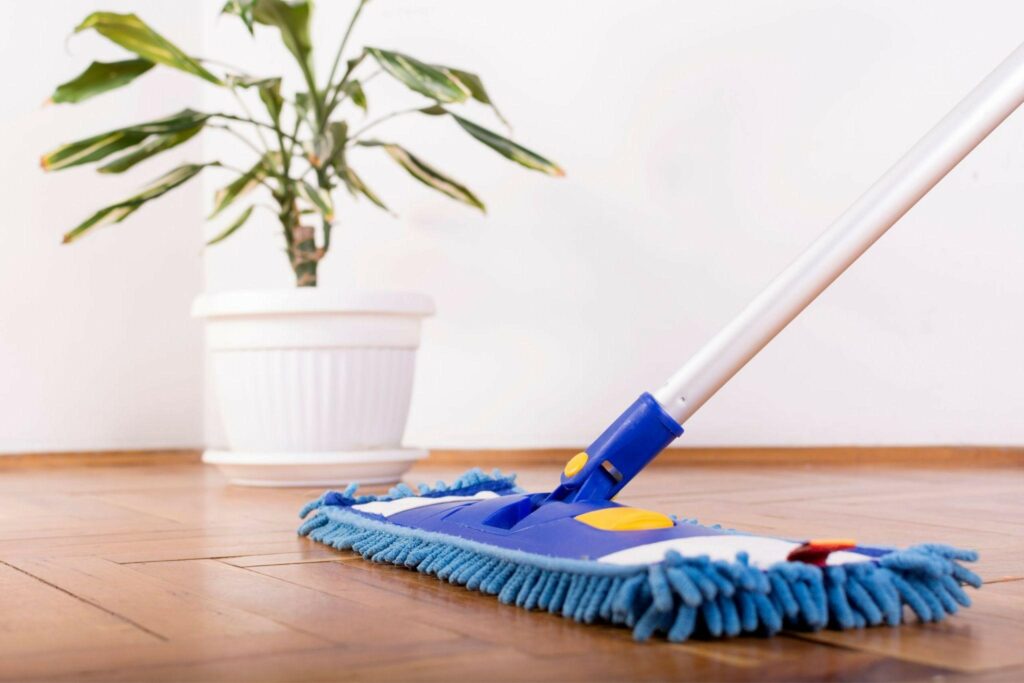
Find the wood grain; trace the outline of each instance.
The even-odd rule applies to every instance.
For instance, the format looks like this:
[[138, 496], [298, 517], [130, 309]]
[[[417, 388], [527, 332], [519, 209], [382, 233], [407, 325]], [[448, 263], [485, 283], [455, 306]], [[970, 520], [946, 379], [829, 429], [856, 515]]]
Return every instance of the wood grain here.
[[[673, 457], [631, 483], [621, 501], [740, 528], [785, 536], [849, 536], [898, 545], [931, 540], [978, 548], [983, 556], [977, 568], [987, 583], [970, 609], [946, 623], [844, 632], [788, 633], [773, 639], [751, 638], [679, 644], [633, 642], [627, 630], [602, 626], [584, 627], [552, 615], [527, 612], [407, 570], [367, 562], [295, 537], [296, 509], [321, 491], [245, 489], [225, 486], [221, 477], [186, 453], [91, 459], [68, 455], [42, 463], [25, 461], [0, 470], [0, 680], [182, 681], [473, 680], [506, 681], [700, 680], [745, 681], [903, 680], [1024, 681], [1024, 471], [1013, 453], [973, 452], [973, 466], [959, 460], [962, 449], [950, 449], [945, 457], [877, 452], [854, 463], [836, 461], [841, 450], [792, 452], [735, 452], [723, 460]], [[519, 462], [520, 484], [537, 491], [549, 486], [568, 450], [534, 454], [479, 452], [473, 461], [489, 468]], [[412, 481], [450, 479], [469, 464], [473, 454], [443, 454], [413, 471]]]

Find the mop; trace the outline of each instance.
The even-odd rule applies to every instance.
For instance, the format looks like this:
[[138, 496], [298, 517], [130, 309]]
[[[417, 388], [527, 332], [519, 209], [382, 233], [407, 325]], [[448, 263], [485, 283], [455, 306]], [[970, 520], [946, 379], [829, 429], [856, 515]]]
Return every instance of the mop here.
[[660, 452], [682, 434], [685, 421], [1015, 109], [1024, 99], [1024, 44], [992, 72], [863, 195], [734, 319], [655, 393], [644, 393], [591, 444], [565, 464], [558, 485], [549, 492], [529, 493], [517, 488], [513, 476], [472, 470], [450, 484], [421, 485], [417, 491], [402, 483], [382, 496], [358, 495], [355, 484], [342, 492], [330, 491], [303, 507], [300, 534], [335, 548], [353, 550], [369, 560], [403, 566], [526, 609], [546, 611], [584, 622], [629, 626], [638, 641], [662, 634], [670, 641], [744, 634], [902, 624], [905, 620], [938, 621], [971, 604], [963, 586], [981, 587], [981, 579], [961, 564], [977, 560], [976, 553], [934, 543], [899, 549], [862, 544], [850, 539], [775, 538], [712, 526], [614, 502], [614, 497]]

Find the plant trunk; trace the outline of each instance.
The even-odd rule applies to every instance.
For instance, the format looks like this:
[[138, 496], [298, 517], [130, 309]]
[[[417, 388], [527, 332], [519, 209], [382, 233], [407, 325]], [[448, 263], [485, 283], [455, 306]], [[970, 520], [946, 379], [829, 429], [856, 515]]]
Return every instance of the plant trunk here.
[[315, 287], [317, 283], [317, 267], [323, 252], [315, 246], [315, 231], [312, 227], [297, 225], [292, 228], [292, 243], [290, 247], [290, 256], [292, 267], [297, 279], [297, 287]]
[[296, 284], [300, 287], [315, 287], [317, 283], [317, 267], [326, 250], [316, 247], [314, 228], [301, 225], [301, 216], [294, 195], [289, 193], [277, 198], [281, 208], [279, 216], [287, 243], [287, 252], [290, 264], [296, 277]]

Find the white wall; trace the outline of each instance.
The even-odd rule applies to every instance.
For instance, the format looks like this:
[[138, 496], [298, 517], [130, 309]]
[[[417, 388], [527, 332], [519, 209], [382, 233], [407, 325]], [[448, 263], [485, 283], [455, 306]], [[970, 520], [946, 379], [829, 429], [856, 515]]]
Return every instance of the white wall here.
[[[152, 72], [128, 89], [78, 105], [41, 106], [55, 86], [82, 71], [93, 58], [116, 59], [123, 53], [95, 36], [66, 37], [97, 3], [85, 0], [36, 3], [0, 2], [0, 151], [0, 196], [4, 209], [0, 249], [0, 452], [179, 447], [201, 444], [202, 329], [188, 317], [189, 302], [202, 287], [200, 186], [185, 187], [164, 201], [141, 209], [127, 223], [102, 229], [67, 247], [60, 244], [61, 235], [102, 205], [131, 194], [140, 184], [201, 151], [195, 143], [163, 160], [148, 162], [126, 177], [101, 176], [86, 168], [45, 174], [37, 167], [40, 155], [62, 143], [122, 125], [164, 115], [198, 99], [199, 87], [189, 76]], [[199, 3], [145, 3], [139, 8], [145, 18], [189, 49], [199, 50], [201, 38], [189, 14]], [[138, 2], [104, 0], [103, 8], [129, 12]]]
[[[419, 186], [369, 149], [355, 164], [401, 217], [390, 218], [363, 204], [344, 206], [335, 248], [322, 267], [322, 285], [422, 289], [436, 298], [440, 314], [427, 324], [407, 440], [428, 446], [487, 447], [576, 446], [588, 441], [640, 391], [654, 387], [746, 302], [964, 93], [1021, 40], [1024, 6], [1013, 2], [839, 2], [532, 1], [499, 2], [390, 0], [370, 3], [353, 42], [398, 48], [425, 59], [478, 70], [522, 141], [562, 163], [569, 176], [559, 181], [521, 170], [475, 144], [444, 119], [399, 120], [378, 129], [472, 186], [489, 205], [485, 218]], [[194, 85], [184, 77], [151, 75], [149, 102], [115, 95], [93, 104], [94, 121], [69, 108], [37, 109], [51, 84], [74, 73], [94, 51], [75, 39], [73, 61], [61, 52], [62, 33], [92, 6], [84, 2], [47, 3], [46, 17], [27, 3], [2, 5], [30, 23], [0, 22], [8, 51], [43, 59], [25, 74], [10, 66], [19, 97], [3, 99], [3, 196], [15, 198], [1, 257], [0, 449], [196, 443], [199, 439], [200, 349], [186, 306], [198, 287], [198, 220], [218, 180], [194, 187], [68, 249], [56, 245], [61, 230], [104, 199], [142, 179], [97, 179], [88, 171], [43, 177], [34, 168], [35, 156], [53, 142], [100, 128], [116, 112], [118, 121], [173, 110]], [[1024, 443], [1024, 318], [1023, 113], [1018, 113], [693, 419], [681, 444]], [[288, 58], [266, 30], [255, 46], [234, 20], [215, 18], [221, 0], [203, 0], [201, 18], [172, 3], [138, 0], [130, 5], [189, 48], [273, 74]], [[205, 257], [208, 289], [288, 286], [291, 280], [271, 218], [261, 219]], [[319, 2], [316, 32], [323, 72], [354, 2]], [[372, 115], [413, 100], [381, 77], [369, 87]], [[224, 142], [206, 141], [207, 156], [228, 152]], [[492, 125], [486, 110], [471, 115]]]
[[[431, 446], [523, 447], [584, 444], [642, 389], [655, 387], [750, 298], [983, 75], [1020, 42], [1024, 5], [1008, 2], [821, 2], [544, 1], [485, 3], [464, 0], [433, 3], [396, 1], [369, 4], [354, 42], [398, 48], [425, 59], [479, 70], [521, 140], [564, 164], [569, 177], [559, 181], [522, 171], [479, 147], [444, 120], [395, 121], [379, 135], [402, 141], [479, 192], [491, 209], [486, 219], [422, 188], [367, 149], [362, 174], [401, 215], [396, 221], [363, 205], [345, 207], [335, 249], [322, 266], [322, 285], [406, 288], [430, 292], [440, 312], [426, 327], [408, 439]], [[1024, 229], [1024, 115], [1016, 115], [691, 421], [684, 444], [1024, 443], [1024, 361]], [[207, 258], [210, 288], [286, 285], [290, 278], [269, 221]], [[208, 24], [207, 47], [246, 61], [257, 49], [229, 22]], [[324, 47], [342, 31], [352, 2], [320, 3], [316, 37]], [[369, 89], [372, 114], [409, 101], [401, 91], [376, 80]], [[257, 50], [264, 61], [280, 56], [269, 39]]]

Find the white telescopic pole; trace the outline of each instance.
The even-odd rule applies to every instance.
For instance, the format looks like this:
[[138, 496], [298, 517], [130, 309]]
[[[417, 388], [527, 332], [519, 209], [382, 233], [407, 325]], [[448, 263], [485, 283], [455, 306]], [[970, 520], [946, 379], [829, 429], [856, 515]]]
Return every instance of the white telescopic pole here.
[[896, 222], [993, 130], [1024, 101], [1024, 48], [1023, 44], [993, 71], [844, 213], [795, 261], [773, 281], [731, 322], [706, 344], [653, 395], [664, 409], [681, 424], [699, 409], [705, 402]]

